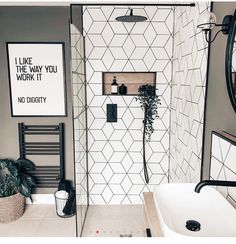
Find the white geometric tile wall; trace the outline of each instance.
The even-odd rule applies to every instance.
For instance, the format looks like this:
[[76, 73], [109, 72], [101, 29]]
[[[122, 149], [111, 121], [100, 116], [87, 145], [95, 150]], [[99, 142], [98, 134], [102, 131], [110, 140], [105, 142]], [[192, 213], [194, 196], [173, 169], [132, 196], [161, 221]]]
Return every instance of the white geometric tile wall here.
[[[170, 105], [170, 89], [172, 64], [173, 24], [173, 9], [169, 7], [143, 6], [132, 6], [135, 14], [147, 16], [148, 21], [138, 23], [121, 23], [114, 20], [117, 16], [128, 14], [128, 6], [85, 6], [83, 10], [83, 17], [86, 53], [86, 68], [88, 112], [88, 125], [89, 129], [88, 140], [89, 159], [88, 163], [89, 171], [89, 191], [91, 204], [137, 204], [142, 203], [142, 192], [152, 190], [155, 185], [168, 181]], [[108, 96], [102, 95], [102, 71], [152, 71], [157, 72], [157, 93], [160, 97], [162, 105], [158, 108], [160, 118], [155, 120], [155, 131], [152, 136], [151, 141], [147, 146], [147, 157], [150, 182], [147, 186], [143, 177], [142, 154], [142, 127], [143, 113], [133, 96]], [[106, 123], [106, 106], [110, 103], [118, 104], [118, 123]]]
[[87, 181], [86, 174], [87, 170], [86, 151], [86, 116], [85, 107], [86, 103], [85, 96], [85, 85], [84, 62], [84, 43], [82, 35], [73, 24], [70, 25], [71, 39], [71, 56], [72, 78], [73, 109], [74, 136], [75, 167], [76, 183], [76, 196], [77, 206], [79, 217], [78, 222], [77, 220], [78, 225], [79, 233], [82, 228], [82, 223], [85, 216], [87, 205]]
[[[236, 181], [236, 138], [235, 141], [230, 141], [228, 140], [223, 138], [218, 134], [213, 132], [212, 137], [211, 159], [210, 178], [210, 179], [215, 180], [217, 180]], [[216, 187], [230, 203], [235, 207], [236, 207], [236, 188], [234, 187]]]
[[210, 8], [210, 2], [196, 2], [196, 6], [191, 8], [179, 6], [175, 8], [174, 27], [173, 75], [172, 87], [171, 106], [170, 144], [170, 181], [175, 182], [198, 182], [200, 179], [200, 174], [202, 151], [203, 125], [206, 82], [207, 61], [208, 49], [202, 32], [197, 27], [199, 16]]

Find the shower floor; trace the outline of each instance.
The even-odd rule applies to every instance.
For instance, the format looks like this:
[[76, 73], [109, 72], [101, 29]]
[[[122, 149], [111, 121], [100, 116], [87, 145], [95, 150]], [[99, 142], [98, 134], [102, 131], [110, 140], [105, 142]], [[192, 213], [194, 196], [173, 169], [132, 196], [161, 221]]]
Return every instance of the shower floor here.
[[132, 237], [146, 237], [144, 222], [144, 214], [143, 205], [90, 205], [87, 214], [82, 235], [84, 237], [120, 237], [121, 235], [126, 236], [132, 235]]

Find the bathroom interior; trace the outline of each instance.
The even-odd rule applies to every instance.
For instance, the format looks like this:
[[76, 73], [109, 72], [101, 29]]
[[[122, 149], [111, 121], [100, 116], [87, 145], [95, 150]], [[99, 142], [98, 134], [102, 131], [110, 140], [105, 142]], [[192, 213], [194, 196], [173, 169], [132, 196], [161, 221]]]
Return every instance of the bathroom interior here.
[[[182, 2], [149, 1], [141, 3], [126, 1], [117, 4], [100, 1], [100, 3], [72, 2], [44, 3], [39, 1], [14, 4], [2, 1], [0, 5], [0, 125], [0, 162], [4, 164], [4, 159], [30, 159], [36, 167], [31, 172], [37, 182], [31, 193], [32, 201], [27, 197], [24, 204], [24, 214], [13, 221], [4, 221], [1, 217], [7, 212], [6, 218], [14, 214], [1, 201], [11, 201], [0, 196], [0, 237], [50, 237], [150, 237], [177, 236], [202, 237], [236, 237], [236, 90], [236, 59], [235, 44], [236, 22], [236, 2], [210, 2], [206, 1]], [[56, 193], [64, 187], [62, 182], [70, 183], [71, 192], [75, 192], [75, 211], [68, 215], [61, 211]], [[154, 88], [146, 101], [152, 103], [152, 116], [146, 129], [146, 115], [140, 89], [145, 85]], [[35, 70], [24, 76], [24, 68], [41, 67], [45, 67], [45, 72]]]

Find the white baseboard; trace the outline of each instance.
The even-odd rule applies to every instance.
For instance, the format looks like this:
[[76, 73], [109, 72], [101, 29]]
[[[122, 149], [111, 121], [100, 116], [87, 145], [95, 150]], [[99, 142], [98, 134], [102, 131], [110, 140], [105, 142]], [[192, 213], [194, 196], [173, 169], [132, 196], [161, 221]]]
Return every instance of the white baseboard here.
[[26, 204], [55, 204], [54, 194], [31, 194], [33, 201], [32, 203], [28, 197], [26, 200]]

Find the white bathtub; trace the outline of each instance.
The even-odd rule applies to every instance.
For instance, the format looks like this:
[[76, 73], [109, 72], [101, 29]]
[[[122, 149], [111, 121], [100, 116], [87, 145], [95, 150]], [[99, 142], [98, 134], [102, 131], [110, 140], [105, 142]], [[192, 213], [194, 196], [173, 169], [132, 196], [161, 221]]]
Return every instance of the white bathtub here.
[[[169, 184], [164, 184], [156, 187], [153, 192], [154, 200], [161, 226], [164, 236], [168, 236], [181, 237], [185, 236], [204, 237], [236, 237], [236, 211], [220, 193], [212, 187], [206, 186], [202, 188], [200, 193], [195, 193], [194, 190], [196, 184], [188, 183], [171, 183]], [[185, 226], [187, 220], [197, 220], [201, 225], [200, 231], [196, 232], [188, 230]]]

